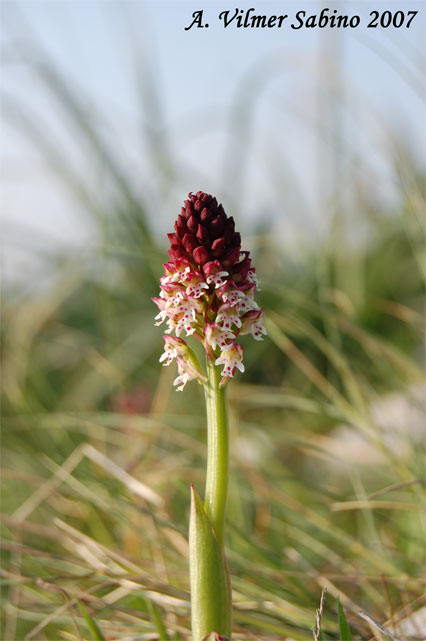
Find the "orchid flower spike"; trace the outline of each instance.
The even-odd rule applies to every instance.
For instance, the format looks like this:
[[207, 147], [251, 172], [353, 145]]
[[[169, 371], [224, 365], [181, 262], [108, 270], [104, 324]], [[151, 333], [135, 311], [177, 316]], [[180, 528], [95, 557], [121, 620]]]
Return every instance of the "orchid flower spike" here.
[[[239, 335], [251, 334], [255, 340], [261, 340], [266, 333], [263, 323], [263, 310], [259, 308], [254, 298], [258, 283], [248, 251], [241, 251], [241, 236], [236, 230], [233, 218], [227, 216], [221, 204], [211, 195], [199, 191], [195, 194], [190, 192], [175, 223], [175, 232], [168, 235], [171, 245], [169, 251], [170, 261], [164, 265], [165, 274], [160, 280], [160, 295], [153, 300], [160, 310], [155, 320], [157, 325], [166, 322], [165, 350], [159, 361], [166, 365], [176, 358], [180, 375], [174, 380], [178, 390], [182, 390], [188, 380], [195, 379], [202, 383], [205, 378], [193, 352], [188, 347], [181, 335], [192, 336], [202, 342], [211, 361], [217, 365], [223, 365], [221, 385], [225, 385], [238, 369], [243, 372], [243, 346], [237, 342]], [[167, 336], [174, 333], [175, 337]]]

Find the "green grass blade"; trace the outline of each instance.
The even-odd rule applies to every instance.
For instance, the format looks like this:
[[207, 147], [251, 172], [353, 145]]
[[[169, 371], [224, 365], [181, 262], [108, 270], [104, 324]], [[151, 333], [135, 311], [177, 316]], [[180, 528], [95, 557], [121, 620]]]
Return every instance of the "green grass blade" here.
[[98, 626], [95, 620], [90, 616], [82, 602], [77, 599], [77, 604], [84, 619], [91, 635], [92, 641], [106, 641], [106, 640]]
[[153, 602], [149, 599], [146, 599], [147, 606], [158, 633], [159, 641], [169, 641], [169, 636], [167, 632], [166, 627], [161, 609]]
[[339, 597], [337, 598], [338, 612], [338, 619], [340, 635], [340, 641], [352, 641], [352, 636], [340, 601]]

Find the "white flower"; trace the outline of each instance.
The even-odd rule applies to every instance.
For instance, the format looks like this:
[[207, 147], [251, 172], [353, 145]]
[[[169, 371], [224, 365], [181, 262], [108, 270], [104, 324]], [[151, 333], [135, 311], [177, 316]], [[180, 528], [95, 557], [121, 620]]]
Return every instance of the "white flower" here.
[[161, 310], [160, 313], [155, 316], [155, 321], [156, 319], [155, 325], [158, 326], [162, 324], [167, 317], [168, 314], [166, 310]]
[[166, 360], [166, 362], [162, 364], [165, 366], [171, 365], [170, 364], [177, 356], [177, 354], [176, 349], [169, 349], [166, 347], [164, 352], [161, 356], [159, 360], [159, 362], [164, 362], [162, 361]]
[[236, 305], [240, 301], [243, 296], [244, 298], [244, 293], [239, 290], [229, 290], [227, 291], [225, 290], [222, 295], [222, 300], [227, 303], [231, 305]]
[[187, 354], [188, 348], [184, 340], [176, 337], [164, 336], [165, 345], [164, 352], [161, 356], [159, 360], [160, 362], [167, 361], [162, 365], [167, 366], [176, 358], [184, 356]]
[[207, 276], [206, 281], [209, 286], [212, 283], [214, 283], [216, 289], [220, 287], [225, 284], [225, 282], [222, 278], [229, 276], [229, 273], [225, 271], [219, 271], [221, 272]]
[[254, 324], [251, 330], [251, 334], [252, 334], [255, 340], [263, 340], [262, 334], [267, 336], [267, 332], [266, 330], [261, 322]]
[[161, 285], [167, 285], [173, 283], [183, 283], [186, 281], [188, 273], [191, 271], [189, 265], [183, 269], [177, 268], [173, 268], [173, 272], [167, 268], [165, 269], [166, 275], [160, 278]]
[[240, 332], [241, 335], [252, 334], [255, 340], [263, 340], [262, 335], [267, 335], [267, 332], [263, 325], [264, 314], [263, 310], [258, 309], [248, 311], [242, 318], [242, 326]]
[[218, 313], [216, 317], [216, 326], [220, 328], [224, 331], [231, 330], [233, 323], [237, 328], [241, 327], [241, 321], [237, 310], [233, 308], [228, 308], [223, 311]]
[[187, 286], [186, 290], [186, 294], [194, 298], [198, 298], [202, 296], [204, 292], [203, 291], [204, 289], [208, 289], [208, 285], [206, 283], [202, 282], [196, 283], [198, 282], [192, 282]]
[[258, 309], [258, 306], [254, 299], [246, 295], [244, 295], [241, 299], [239, 303], [239, 311], [241, 312], [245, 312], [254, 309]]
[[183, 356], [178, 356], [177, 358], [178, 372], [179, 376], [174, 380], [173, 384], [177, 387], [177, 391], [182, 391], [188, 381], [196, 379], [201, 380], [205, 380], [205, 378], [202, 374], [191, 361], [186, 354]]
[[184, 388], [186, 384], [190, 378], [188, 373], [185, 372], [179, 376], [173, 381], [173, 385], [177, 386], [176, 387], [176, 391], [183, 391]]
[[243, 372], [245, 368], [242, 362], [243, 354], [243, 349], [242, 345], [236, 343], [232, 343], [225, 346], [222, 351], [220, 357], [216, 359], [215, 364], [218, 365], [224, 365], [224, 368], [221, 373], [223, 377], [233, 377], [237, 368], [242, 372]]
[[257, 291], [261, 291], [259, 287], [258, 288], [259, 282], [259, 281], [256, 276], [254, 270], [249, 270], [246, 277], [249, 282], [253, 283], [256, 287]]
[[211, 345], [214, 350], [216, 347], [220, 347], [222, 349], [227, 345], [227, 341], [235, 339], [235, 334], [231, 331], [224, 331], [220, 328], [213, 324], [209, 324], [205, 329], [205, 335], [207, 343]]

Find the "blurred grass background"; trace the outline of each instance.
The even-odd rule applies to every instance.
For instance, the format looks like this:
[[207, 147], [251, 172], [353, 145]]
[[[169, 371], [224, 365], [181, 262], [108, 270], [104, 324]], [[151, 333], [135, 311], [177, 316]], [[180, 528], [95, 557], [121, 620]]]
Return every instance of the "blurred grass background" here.
[[[187, 533], [190, 482], [202, 493], [205, 467], [205, 424], [202, 391], [194, 384], [178, 395], [170, 388], [175, 372], [159, 365], [163, 332], [153, 324], [154, 304], [167, 246], [158, 232], [158, 212], [170, 201], [169, 228], [187, 191], [207, 188], [196, 177], [187, 185], [171, 152], [155, 83], [141, 83], [139, 97], [146, 120], [144, 158], [156, 182], [148, 194], [135, 189], [135, 177], [115, 151], [102, 118], [33, 38], [6, 52], [6, 65], [18, 57], [94, 170], [77, 171], [66, 149], [58, 145], [49, 122], [41, 123], [29, 102], [5, 91], [2, 100], [4, 122], [25, 137], [45, 162], [53, 180], [66, 187], [63, 199], [83, 213], [91, 229], [90, 242], [78, 247], [45, 248], [37, 254], [37, 272], [20, 283], [4, 278], [2, 297], [2, 639], [96, 639], [78, 603], [83, 603], [107, 640], [189, 639], [190, 629]], [[236, 639], [310, 639], [322, 588], [328, 588], [322, 624], [325, 639], [338, 639], [336, 596], [340, 596], [355, 639], [385, 639], [379, 629], [358, 614], [361, 609], [400, 639], [424, 639], [424, 275], [424, 167], [402, 137], [386, 132], [388, 162], [396, 195], [391, 208], [382, 204], [355, 173], [342, 177], [339, 158], [346, 155], [333, 114], [339, 113], [339, 94], [329, 96], [314, 128], [327, 162], [321, 168], [324, 180], [333, 186], [324, 209], [325, 233], [291, 242], [277, 234], [263, 214], [246, 233], [244, 209], [233, 187], [247, 180], [242, 154], [249, 154], [261, 70], [255, 68], [245, 89], [237, 88], [230, 118], [236, 125], [226, 142], [232, 181], [221, 185], [218, 198], [236, 219], [261, 281], [260, 304], [265, 308], [268, 336], [262, 343], [245, 342], [246, 373], [230, 386], [231, 474], [227, 544], [235, 601], [234, 630]], [[290, 174], [283, 157], [271, 170], [273, 201], [285, 212]], [[410, 70], [417, 88], [424, 82], [423, 71], [413, 64]], [[346, 117], [351, 118], [351, 104], [344, 105]], [[332, 134], [324, 126], [331, 117]]]

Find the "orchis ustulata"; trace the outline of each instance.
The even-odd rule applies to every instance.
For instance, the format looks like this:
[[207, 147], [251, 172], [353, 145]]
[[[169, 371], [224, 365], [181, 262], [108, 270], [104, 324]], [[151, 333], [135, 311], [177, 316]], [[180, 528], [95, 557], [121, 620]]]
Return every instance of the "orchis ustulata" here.
[[[236, 370], [244, 371], [242, 346], [237, 341], [239, 335], [252, 334], [255, 340], [261, 340], [266, 331], [263, 326], [263, 310], [259, 309], [254, 297], [257, 286], [257, 281], [248, 251], [241, 252], [240, 234], [236, 232], [233, 217], [227, 218], [222, 205], [218, 205], [216, 198], [198, 191], [196, 195], [190, 193], [175, 224], [175, 233], [168, 234], [171, 245], [169, 252], [171, 260], [164, 265], [165, 275], [160, 279], [161, 287], [160, 296], [153, 299], [160, 311], [156, 318], [157, 325], [167, 322], [165, 351], [160, 360], [167, 366], [176, 358], [180, 376], [173, 382], [181, 391], [188, 380], [195, 379], [204, 382], [203, 375], [195, 360], [192, 352], [185, 349], [186, 343], [180, 336], [184, 333], [186, 337], [191, 336], [201, 341], [205, 347], [209, 359], [217, 365], [223, 365], [221, 385], [234, 375]], [[173, 331], [177, 337], [168, 337]]]
[[[223, 537], [228, 485], [228, 427], [226, 397], [226, 386], [237, 370], [244, 371], [242, 346], [238, 341], [239, 336], [250, 334], [259, 341], [266, 332], [263, 326], [263, 310], [259, 308], [254, 298], [258, 283], [248, 251], [241, 251], [241, 239], [232, 217], [228, 218], [222, 206], [210, 195], [200, 191], [195, 194], [190, 193], [175, 223], [175, 233], [168, 234], [171, 245], [169, 251], [170, 261], [164, 265], [165, 273], [161, 280], [160, 296], [153, 299], [160, 311], [156, 318], [157, 326], [166, 321], [165, 350], [159, 361], [168, 366], [176, 359], [179, 374], [174, 383], [180, 392], [189, 380], [195, 380], [204, 385], [207, 411], [208, 445], [206, 484], [204, 507], [193, 489], [190, 522], [190, 561], [193, 641], [201, 641], [212, 632], [231, 638], [231, 597], [229, 575], [223, 549]], [[206, 354], [206, 373], [202, 368], [192, 350], [181, 335], [201, 341]]]

